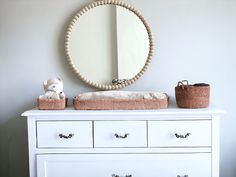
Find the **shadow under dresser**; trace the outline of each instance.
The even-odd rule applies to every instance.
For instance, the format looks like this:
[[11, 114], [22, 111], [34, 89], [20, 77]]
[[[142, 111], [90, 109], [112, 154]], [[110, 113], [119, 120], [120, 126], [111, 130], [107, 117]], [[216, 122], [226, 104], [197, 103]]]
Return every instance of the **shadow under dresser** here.
[[77, 111], [70, 108], [58, 111], [50, 111], [30, 110], [21, 115], [27, 116], [28, 128], [29, 156], [29, 161], [30, 177], [219, 177], [219, 118], [225, 111], [211, 107], [204, 109], [187, 109], [171, 108], [160, 110], [104, 111]]

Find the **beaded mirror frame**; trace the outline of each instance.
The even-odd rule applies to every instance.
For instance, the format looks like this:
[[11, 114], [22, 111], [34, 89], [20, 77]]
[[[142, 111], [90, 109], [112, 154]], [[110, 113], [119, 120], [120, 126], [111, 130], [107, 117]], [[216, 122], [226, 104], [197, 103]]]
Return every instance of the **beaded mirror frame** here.
[[[151, 29], [143, 15], [136, 9], [132, 6], [120, 0], [98, 0], [94, 2], [93, 2], [86, 6], [77, 13], [73, 18], [69, 24], [68, 28], [67, 29], [65, 40], [65, 46], [66, 56], [70, 66], [76, 75], [83, 81], [87, 84], [96, 88], [103, 90], [113, 90], [120, 89], [132, 84], [142, 76], [145, 72], [150, 64], [153, 53], [154, 47], [153, 37], [152, 36]], [[147, 58], [145, 63], [143, 67], [140, 71], [140, 72], [136, 74], [133, 78], [120, 82], [116, 82], [113, 84], [102, 84], [94, 82], [93, 81], [88, 79], [84, 76], [83, 76], [79, 70], [75, 65], [71, 56], [70, 57], [69, 42], [71, 36], [71, 32], [75, 24], [80, 17], [88, 11], [98, 6], [102, 6], [103, 5], [113, 5], [120, 6], [127, 9], [132, 12], [141, 20], [145, 27], [147, 31], [149, 40], [149, 50]]]

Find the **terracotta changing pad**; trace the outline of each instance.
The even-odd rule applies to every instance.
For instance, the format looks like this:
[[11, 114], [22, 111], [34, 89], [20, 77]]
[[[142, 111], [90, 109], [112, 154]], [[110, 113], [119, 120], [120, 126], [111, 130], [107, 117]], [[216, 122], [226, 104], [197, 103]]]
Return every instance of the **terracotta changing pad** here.
[[119, 91], [103, 91], [99, 92], [90, 92], [81, 94], [75, 97], [73, 101], [74, 108], [77, 110], [122, 110], [153, 109], [164, 109], [168, 107], [168, 99], [169, 101], [167, 94], [163, 93], [155, 92], [139, 92]]

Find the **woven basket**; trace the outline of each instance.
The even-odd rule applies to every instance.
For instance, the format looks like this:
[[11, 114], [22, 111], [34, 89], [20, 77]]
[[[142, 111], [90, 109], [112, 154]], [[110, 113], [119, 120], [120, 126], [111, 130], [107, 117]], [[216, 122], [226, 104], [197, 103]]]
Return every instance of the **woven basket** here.
[[188, 81], [185, 80], [181, 82], [178, 82], [178, 84], [175, 88], [175, 92], [176, 102], [179, 108], [206, 108], [209, 106], [210, 90], [210, 86], [209, 84], [201, 83], [190, 85], [189, 86]]
[[94, 100], [90, 100], [74, 99], [73, 102], [74, 108], [77, 110], [135, 110], [154, 109], [166, 109], [168, 106], [168, 97], [164, 98], [166, 99], [149, 99], [151, 100], [145, 99], [114, 99], [110, 100], [108, 99]]
[[37, 101], [38, 105], [38, 109], [41, 110], [61, 110], [65, 109], [65, 108], [67, 105], [67, 100], [68, 100], [67, 98], [63, 99], [46, 99], [38, 98]]

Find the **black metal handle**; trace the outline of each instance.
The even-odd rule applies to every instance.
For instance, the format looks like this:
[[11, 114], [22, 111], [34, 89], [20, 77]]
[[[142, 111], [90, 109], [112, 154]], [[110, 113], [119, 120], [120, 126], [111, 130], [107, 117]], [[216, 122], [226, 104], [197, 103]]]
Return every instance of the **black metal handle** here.
[[131, 134], [127, 133], [123, 135], [123, 136], [118, 134], [114, 134], [116, 138], [126, 139], [124, 138], [126, 138]]
[[[176, 138], [182, 138], [180, 139], [186, 138], [190, 136], [190, 133], [188, 133], [184, 135], [176, 133], [175, 134]], [[185, 176], [184, 175], [184, 177], [185, 177]]]
[[188, 80], [181, 80], [183, 81], [179, 81], [177, 84], [177, 86], [181, 86], [183, 90], [184, 88], [184, 87], [189, 85], [189, 84]]
[[60, 138], [69, 139], [73, 137], [75, 135], [71, 133], [68, 135], [59, 134], [59, 136]]
[[[189, 175], [183, 175], [182, 177], [189, 177]], [[181, 177], [180, 175], [177, 175], [177, 177]]]
[[112, 177], [132, 177], [132, 175], [118, 176], [120, 175], [112, 174]]
[[112, 82], [112, 84], [119, 85], [119, 84], [123, 84], [128, 80], [126, 79], [113, 79]]

